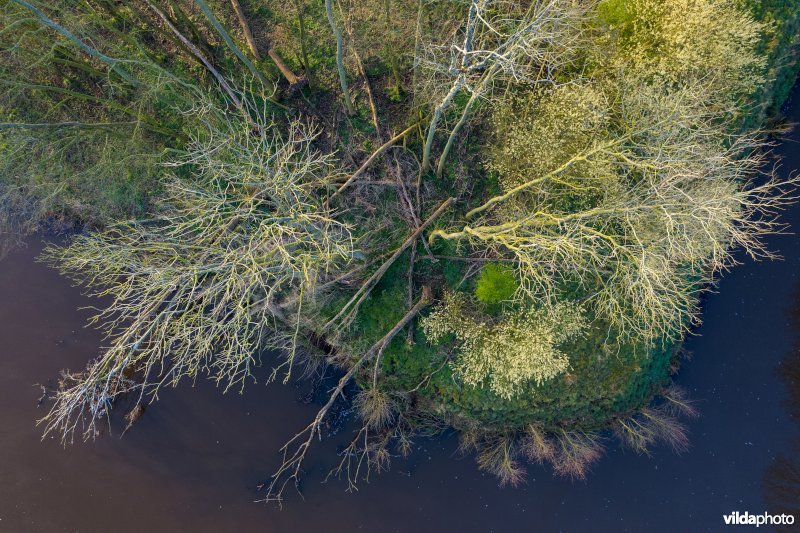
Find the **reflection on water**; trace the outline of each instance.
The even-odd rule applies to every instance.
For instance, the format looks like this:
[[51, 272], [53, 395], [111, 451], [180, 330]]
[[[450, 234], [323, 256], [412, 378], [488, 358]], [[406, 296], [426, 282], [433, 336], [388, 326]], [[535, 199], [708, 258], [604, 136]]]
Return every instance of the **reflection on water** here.
[[[794, 439], [788, 452], [778, 455], [768, 467], [765, 473], [764, 480], [765, 501], [769, 512], [773, 514], [791, 514], [795, 516], [796, 520], [800, 520], [800, 439]], [[796, 338], [794, 347], [785, 357], [778, 368], [777, 373], [786, 385], [787, 397], [785, 405], [794, 424], [800, 424], [800, 285], [795, 291], [794, 305], [790, 315]]]
[[768, 467], [765, 476], [765, 499], [769, 513], [774, 514], [792, 514], [796, 520], [800, 520], [800, 440], [796, 440], [793, 444], [788, 456], [784, 455], [778, 456]]
[[778, 375], [782, 378], [786, 387], [787, 395], [787, 399], [785, 403], [789, 413], [795, 423], [800, 424], [800, 284], [795, 288], [794, 301], [790, 315], [792, 328], [795, 336], [795, 343], [792, 350], [785, 356], [777, 370]]

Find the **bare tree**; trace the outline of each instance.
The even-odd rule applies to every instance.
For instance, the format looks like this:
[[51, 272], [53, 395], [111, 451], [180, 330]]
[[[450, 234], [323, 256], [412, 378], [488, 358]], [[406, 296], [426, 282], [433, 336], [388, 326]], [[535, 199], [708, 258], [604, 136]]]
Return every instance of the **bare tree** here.
[[521, 2], [514, 0], [471, 0], [464, 25], [450, 44], [428, 44], [422, 64], [429, 72], [429, 83], [449, 87], [448, 91], [440, 98], [434, 108], [426, 136], [422, 162], [423, 172], [431, 167], [431, 152], [436, 132], [444, 114], [461, 91], [466, 91], [470, 96], [461, 113], [458, 122], [451, 128], [437, 167], [437, 175], [441, 175], [448, 154], [457, 136], [479, 99], [486, 96], [499, 81], [532, 84], [554, 81], [553, 75], [560, 67], [569, 62], [580, 33], [580, 26], [585, 8], [581, 3], [563, 0], [535, 0], [531, 2]]
[[[112, 297], [112, 303], [93, 319], [108, 333], [109, 347], [82, 373], [68, 375], [49, 414], [43, 420], [47, 433], [56, 432], [68, 440], [82, 422], [86, 439], [98, 432], [97, 423], [115, 397], [131, 391], [155, 397], [160, 386], [206, 371], [227, 388], [244, 382], [257, 360], [259, 349], [268, 343], [289, 349], [286, 361], [273, 370], [272, 379], [283, 368], [288, 376], [292, 368], [304, 299], [310, 298], [317, 281], [350, 261], [354, 250], [348, 226], [335, 220], [333, 212], [321, 204], [320, 193], [338, 175], [331, 156], [319, 153], [310, 146], [317, 130], [300, 122], [292, 122], [285, 136], [265, 118], [264, 111], [250, 105], [247, 119], [226, 114], [209, 103], [194, 117], [205, 130], [199, 129], [184, 155], [167, 166], [192, 170], [192, 178], [166, 178], [167, 196], [154, 219], [123, 222], [98, 233], [80, 235], [66, 248], [50, 247], [44, 255], [93, 289], [95, 294]], [[291, 296], [296, 323], [285, 334], [265, 335], [275, 329], [278, 300]]]
[[[625, 335], [646, 339], [678, 337], [696, 316], [697, 295], [705, 279], [736, 262], [731, 250], [738, 247], [754, 257], [772, 257], [761, 237], [781, 229], [775, 212], [792, 199], [790, 193], [799, 180], [795, 177], [783, 182], [771, 178], [759, 184], [750, 181], [764, 166], [767, 155], [763, 138], [759, 133], [732, 135], [722, 116], [703, 108], [703, 86], [695, 85], [673, 91], [630, 80], [614, 108], [613, 135], [593, 139], [551, 171], [533, 176], [468, 212], [467, 217], [478, 221], [451, 232], [436, 229], [429, 238], [467, 241], [500, 255], [513, 255], [522, 283], [520, 294], [541, 302], [556, 302], [563, 282], [579, 282], [596, 312]], [[592, 173], [580, 165], [592, 161]], [[582, 202], [570, 201], [574, 194], [581, 194]]]
[[[301, 468], [315, 436], [321, 436], [321, 427], [324, 420], [337, 398], [342, 395], [346, 386], [366, 362], [374, 358], [379, 359], [396, 335], [423, 309], [431, 302], [431, 290], [425, 286], [417, 302], [409, 309], [400, 321], [356, 360], [349, 365], [349, 370], [340, 379], [337, 385], [331, 392], [327, 401], [310, 423], [287, 442], [282, 448], [283, 456], [283, 463], [273, 475], [267, 491], [266, 501], [281, 501], [284, 489], [290, 483], [298, 484]], [[365, 434], [363, 438], [368, 439], [369, 421], [358, 435]], [[390, 415], [380, 415], [381, 418]]]

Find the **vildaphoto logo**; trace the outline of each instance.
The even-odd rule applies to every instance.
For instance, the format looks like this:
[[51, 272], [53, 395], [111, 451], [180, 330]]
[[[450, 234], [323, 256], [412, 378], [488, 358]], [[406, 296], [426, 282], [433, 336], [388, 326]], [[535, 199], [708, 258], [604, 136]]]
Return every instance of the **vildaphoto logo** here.
[[790, 514], [784, 514], [770, 515], [769, 513], [757, 514], [751, 514], [748, 512], [741, 513], [737, 511], [723, 516], [724, 521], [726, 525], [754, 525], [758, 527], [762, 525], [790, 525], [794, 524], [794, 516]]

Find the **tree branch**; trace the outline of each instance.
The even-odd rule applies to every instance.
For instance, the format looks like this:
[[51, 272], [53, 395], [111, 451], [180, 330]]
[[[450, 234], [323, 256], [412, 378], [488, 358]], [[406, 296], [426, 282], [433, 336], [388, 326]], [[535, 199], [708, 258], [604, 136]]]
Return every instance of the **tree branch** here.
[[416, 240], [428, 226], [450, 206], [456, 199], [451, 197], [444, 201], [428, 219], [416, 229], [398, 249], [393, 254], [362, 286], [342, 308], [322, 329], [327, 330], [337, 322], [341, 317], [346, 315], [351, 316], [355, 313], [360, 305], [366, 298], [371, 290], [397, 258]]
[[[391, 330], [375, 343], [353, 364], [345, 375], [341, 377], [325, 404], [310, 423], [293, 437], [282, 447], [283, 457], [283, 463], [272, 477], [265, 501], [281, 501], [283, 490], [288, 482], [293, 480], [296, 486], [299, 480], [300, 470], [306, 454], [312, 443], [315, 436], [321, 437], [321, 424], [338, 397], [343, 394], [344, 389], [360, 368], [373, 357], [380, 357], [393, 338], [431, 301], [431, 293], [430, 288], [424, 287], [421, 297], [417, 302]], [[307, 436], [290, 455], [289, 448], [292, 444], [299, 441], [305, 434]], [[284, 479], [285, 474], [289, 475]]]
[[385, 143], [380, 147], [363, 163], [359, 169], [344, 182], [327, 200], [328, 203], [335, 197], [343, 192], [352, 182], [363, 174], [366, 169], [370, 166], [372, 162], [392, 146], [411, 132], [416, 128], [418, 124], [410, 126]]

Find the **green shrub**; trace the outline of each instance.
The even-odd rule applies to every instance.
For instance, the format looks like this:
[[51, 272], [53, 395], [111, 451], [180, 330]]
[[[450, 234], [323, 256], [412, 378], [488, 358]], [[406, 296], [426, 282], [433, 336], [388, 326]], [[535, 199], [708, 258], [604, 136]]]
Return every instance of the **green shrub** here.
[[483, 303], [494, 304], [511, 299], [519, 286], [519, 284], [512, 269], [504, 265], [496, 263], [490, 263], [484, 267], [477, 281], [475, 292], [476, 297]]

